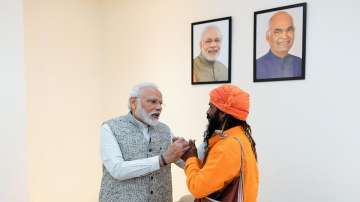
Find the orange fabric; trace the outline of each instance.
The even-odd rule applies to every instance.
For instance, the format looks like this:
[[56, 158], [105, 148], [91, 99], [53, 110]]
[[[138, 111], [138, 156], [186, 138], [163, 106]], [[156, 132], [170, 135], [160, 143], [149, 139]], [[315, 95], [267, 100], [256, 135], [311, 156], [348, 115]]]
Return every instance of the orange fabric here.
[[258, 190], [258, 184], [259, 184], [257, 163], [253, 154], [250, 143], [244, 133], [241, 127], [239, 126], [230, 129], [224, 132], [227, 136], [225, 138], [215, 135], [209, 139], [209, 146], [207, 158], [204, 164], [196, 157], [191, 157], [186, 161], [184, 170], [187, 178], [187, 185], [189, 190], [195, 198], [201, 198], [209, 195], [223, 188], [232, 181], [233, 178], [239, 176], [241, 162], [240, 155], [241, 157], [240, 143], [231, 137], [239, 137], [243, 144], [245, 157], [243, 166], [244, 180], [244, 202], [256, 202]]
[[210, 102], [222, 111], [233, 116], [234, 117], [241, 120], [246, 120], [249, 113], [249, 95], [248, 93], [233, 85], [226, 84], [214, 89], [210, 92]]

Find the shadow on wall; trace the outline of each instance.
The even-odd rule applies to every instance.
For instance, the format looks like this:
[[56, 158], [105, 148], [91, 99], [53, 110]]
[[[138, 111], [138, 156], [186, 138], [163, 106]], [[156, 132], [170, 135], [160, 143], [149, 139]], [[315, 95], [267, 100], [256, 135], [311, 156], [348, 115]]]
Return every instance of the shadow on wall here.
[[193, 202], [194, 201], [194, 197], [191, 195], [185, 195], [183, 196], [178, 200], [175, 202]]

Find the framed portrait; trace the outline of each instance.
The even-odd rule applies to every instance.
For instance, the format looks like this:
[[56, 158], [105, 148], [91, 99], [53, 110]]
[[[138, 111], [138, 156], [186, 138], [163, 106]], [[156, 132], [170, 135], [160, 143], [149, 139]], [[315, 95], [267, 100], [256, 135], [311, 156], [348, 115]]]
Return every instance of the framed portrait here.
[[200, 84], [223, 83], [231, 83], [231, 17], [225, 17], [223, 18], [213, 19], [204, 21], [191, 23], [191, 80], [193, 85]]
[[301, 80], [305, 79], [306, 27], [306, 3], [301, 3], [292, 5], [263, 10], [254, 12], [254, 41], [253, 64], [253, 78], [254, 82], [276, 81], [289, 80]]

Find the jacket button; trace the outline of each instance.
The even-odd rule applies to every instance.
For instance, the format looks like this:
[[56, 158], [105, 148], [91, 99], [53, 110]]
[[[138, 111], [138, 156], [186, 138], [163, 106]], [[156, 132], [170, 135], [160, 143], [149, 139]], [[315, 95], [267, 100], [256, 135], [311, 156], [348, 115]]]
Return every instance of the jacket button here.
[[151, 180], [153, 180], [153, 176], [151, 176]]
[[149, 152], [153, 151], [151, 150], [153, 149], [149, 149]]
[[153, 191], [150, 191], [151, 194], [153, 194]]

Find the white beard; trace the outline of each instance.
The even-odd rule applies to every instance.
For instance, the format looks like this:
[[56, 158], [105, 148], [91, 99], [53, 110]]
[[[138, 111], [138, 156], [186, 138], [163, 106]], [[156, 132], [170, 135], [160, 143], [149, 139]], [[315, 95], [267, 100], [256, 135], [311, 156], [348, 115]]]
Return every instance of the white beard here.
[[204, 58], [210, 62], [215, 62], [217, 59], [219, 55], [219, 51], [216, 55], [211, 55], [209, 54], [204, 50], [203, 49], [201, 54], [202, 54]]
[[144, 110], [141, 105], [140, 101], [137, 102], [137, 107], [135, 111], [135, 112], [140, 119], [147, 124], [151, 126], [155, 126], [160, 123], [159, 122], [158, 120], [150, 116], [155, 113], [157, 112], [152, 112], [148, 113], [145, 111]]

